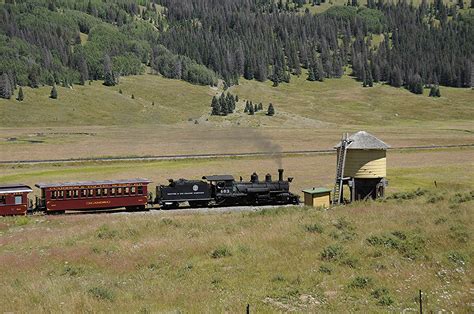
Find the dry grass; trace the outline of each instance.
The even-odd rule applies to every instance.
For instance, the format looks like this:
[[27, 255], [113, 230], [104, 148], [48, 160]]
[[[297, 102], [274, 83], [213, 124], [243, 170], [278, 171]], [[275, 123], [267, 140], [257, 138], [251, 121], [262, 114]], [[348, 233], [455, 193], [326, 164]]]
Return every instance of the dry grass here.
[[[262, 176], [268, 172], [276, 177], [279, 165], [276, 159], [258, 157], [260, 158], [230, 158], [187, 160], [147, 162], [110, 162], [67, 164], [0, 166], [0, 183], [20, 182], [33, 185], [38, 182], [50, 182], [73, 181], [88, 179], [93, 180], [144, 177], [151, 179], [155, 184], [166, 183], [169, 178], [178, 178], [182, 177], [200, 179], [203, 175], [218, 174], [232, 174], [237, 178], [241, 176], [247, 179], [252, 172], [256, 171]], [[462, 186], [474, 185], [473, 176], [473, 149], [450, 149], [446, 150], [438, 150], [399, 152], [388, 152], [388, 177], [391, 182], [390, 190], [395, 191], [420, 187], [434, 187], [434, 180], [439, 185], [449, 186], [455, 184]], [[293, 192], [298, 193], [304, 188], [315, 186], [324, 186], [331, 187], [335, 173], [335, 155], [306, 155], [301, 156], [286, 156], [280, 161], [285, 169], [285, 175], [296, 178], [292, 185]]]
[[[296, 207], [242, 213], [202, 214], [164, 212], [129, 215], [90, 215], [29, 218], [26, 225], [18, 226], [14, 218], [1, 218], [0, 257], [3, 287], [0, 291], [0, 311], [27, 312], [34, 308], [37, 312], [97, 312], [118, 310], [125, 312], [185, 311], [190, 312], [241, 312], [248, 303], [253, 311], [325, 311], [342, 312], [346, 310], [377, 312], [389, 310], [398, 312], [407, 308], [417, 308], [416, 297], [419, 288], [426, 293], [425, 309], [436, 311], [443, 309], [464, 312], [469, 310], [473, 250], [471, 231], [473, 227], [472, 202], [453, 204], [449, 200], [453, 193], [445, 190], [430, 192], [445, 196], [445, 200], [430, 203], [428, 194], [409, 201], [393, 200], [382, 203], [356, 204], [326, 212]], [[401, 241], [400, 249], [368, 244], [367, 238], [393, 233], [416, 240]], [[388, 297], [383, 306], [371, 293], [382, 288], [388, 289]], [[324, 258], [321, 253], [329, 247], [341, 247], [335, 258]], [[317, 222], [322, 228], [321, 233], [308, 232], [306, 226]], [[356, 277], [369, 278], [367, 285], [361, 283]]]
[[343, 131], [351, 132], [366, 130], [374, 134], [394, 147], [401, 146], [428, 145], [444, 145], [474, 143], [472, 123], [427, 123], [420, 126], [402, 127], [347, 126], [342, 128], [330, 127], [263, 127], [259, 128], [233, 127], [220, 127], [190, 124], [163, 127], [158, 126], [102, 127], [56, 127], [52, 128], [38, 127], [0, 129], [0, 160], [48, 159], [111, 156], [173, 155], [177, 154], [232, 153], [250, 152], [330, 149], [339, 141]]

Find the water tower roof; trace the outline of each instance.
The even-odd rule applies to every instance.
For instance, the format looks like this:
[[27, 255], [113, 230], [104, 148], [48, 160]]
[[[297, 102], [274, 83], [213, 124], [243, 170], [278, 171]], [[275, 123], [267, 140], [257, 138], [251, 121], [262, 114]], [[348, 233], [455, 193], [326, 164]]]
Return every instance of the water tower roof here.
[[[347, 138], [352, 142], [346, 147], [349, 149], [378, 149], [385, 150], [390, 147], [390, 146], [376, 137], [364, 131], [360, 131], [355, 133]], [[334, 148], [338, 148], [342, 145], [340, 141]]]

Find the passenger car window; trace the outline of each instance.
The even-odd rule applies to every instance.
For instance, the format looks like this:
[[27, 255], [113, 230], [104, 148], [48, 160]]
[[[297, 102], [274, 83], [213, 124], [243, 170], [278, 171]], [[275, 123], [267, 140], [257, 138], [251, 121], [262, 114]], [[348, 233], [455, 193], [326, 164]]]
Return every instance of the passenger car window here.
[[6, 196], [0, 196], [0, 205], [5, 205], [6, 203]]
[[141, 195], [143, 194], [143, 187], [142, 186], [138, 186], [138, 190], [137, 188], [138, 192], [138, 194]]
[[15, 205], [19, 205], [22, 204], [22, 196], [15, 196]]

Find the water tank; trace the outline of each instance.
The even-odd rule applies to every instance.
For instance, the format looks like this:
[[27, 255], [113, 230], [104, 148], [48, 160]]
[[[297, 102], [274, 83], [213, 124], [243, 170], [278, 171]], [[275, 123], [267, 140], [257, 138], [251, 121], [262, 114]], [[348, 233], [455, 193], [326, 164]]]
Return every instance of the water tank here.
[[[386, 177], [386, 152], [390, 145], [388, 145], [374, 136], [364, 131], [360, 131], [348, 137], [349, 143], [347, 147], [347, 151], [344, 172], [344, 177], [350, 177], [363, 179], [376, 178], [382, 178]], [[340, 153], [340, 142], [336, 147], [338, 154]]]

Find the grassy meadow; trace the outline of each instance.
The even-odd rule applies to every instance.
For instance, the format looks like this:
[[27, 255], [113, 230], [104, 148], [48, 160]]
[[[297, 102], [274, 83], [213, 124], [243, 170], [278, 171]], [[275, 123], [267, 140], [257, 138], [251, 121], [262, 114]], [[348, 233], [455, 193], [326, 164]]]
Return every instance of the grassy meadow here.
[[[0, 266], [1, 270], [0, 312], [42, 312], [243, 312], [249, 303], [252, 311], [344, 312], [348, 310], [364, 312], [416, 312], [418, 289], [424, 290], [425, 309], [435, 311], [472, 312], [473, 202], [474, 148], [388, 151], [389, 197], [385, 201], [354, 204], [326, 211], [301, 207], [272, 208], [234, 212], [154, 211], [130, 214], [124, 213], [51, 216], [0, 217]], [[229, 90], [240, 97], [236, 113], [225, 117], [209, 117], [211, 98], [223, 90], [145, 74], [122, 78], [118, 86], [106, 88], [99, 82], [70, 89], [58, 87], [59, 99], [49, 99], [50, 88], [25, 89], [25, 102], [0, 100], [0, 161], [13, 160], [220, 153], [330, 149], [339, 141], [342, 132], [367, 130], [393, 146], [473, 144], [473, 90], [441, 87], [442, 98], [436, 99], [383, 85], [365, 88], [349, 77], [315, 83], [306, 82], [304, 75], [274, 89], [269, 83], [243, 81]], [[335, 154], [287, 155], [281, 157], [226, 158], [141, 162], [97, 162], [0, 165], [0, 184], [19, 182], [31, 185], [41, 181], [48, 182], [146, 177], [153, 181], [152, 187], [171, 178], [198, 178], [207, 174], [231, 174], [248, 178], [252, 172], [277, 174], [276, 169], [281, 166], [286, 169], [285, 176], [295, 177], [291, 191], [300, 194], [303, 188], [333, 185], [335, 169]], [[252, 117], [243, 113], [245, 100], [275, 104], [276, 115], [270, 118], [261, 112]]]
[[255, 211], [217, 213], [157, 212], [126, 214], [43, 216], [4, 218], [0, 219], [0, 264], [2, 269], [1, 312], [27, 312], [33, 309], [38, 312], [107, 312], [117, 310], [121, 312], [243, 312], [247, 304], [256, 312], [294, 311], [301, 312], [345, 312], [349, 309], [362, 312], [416, 312], [418, 289], [424, 292], [424, 308], [428, 311], [472, 312], [472, 261], [474, 257], [472, 242], [473, 217], [472, 212], [473, 191], [465, 188], [457, 192], [443, 188], [399, 193], [384, 202], [357, 203], [328, 211], [299, 207], [274, 208]]

